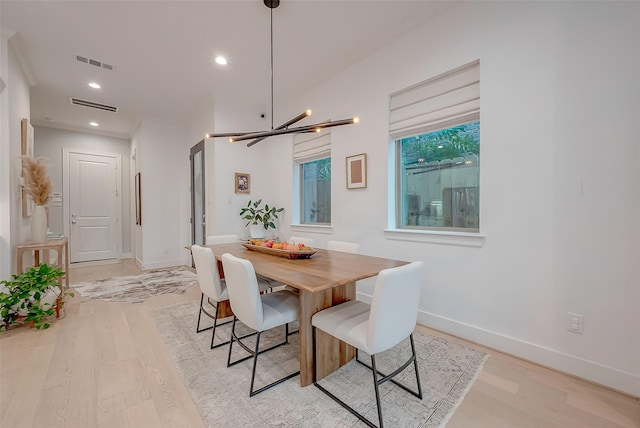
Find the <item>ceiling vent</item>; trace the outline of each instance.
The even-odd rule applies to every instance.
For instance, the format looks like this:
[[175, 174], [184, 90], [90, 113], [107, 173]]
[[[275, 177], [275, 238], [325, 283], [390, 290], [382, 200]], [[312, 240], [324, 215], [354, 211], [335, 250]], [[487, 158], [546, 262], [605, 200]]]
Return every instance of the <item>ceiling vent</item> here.
[[82, 56], [78, 55], [76, 55], [76, 60], [83, 63], [91, 65], [108, 70], [112, 71], [114, 70], [114, 66], [103, 62], [101, 61]]
[[112, 112], [117, 113], [118, 111], [118, 107], [98, 103], [90, 101], [72, 97], [70, 97], [71, 104], [86, 107], [97, 109], [99, 110]]

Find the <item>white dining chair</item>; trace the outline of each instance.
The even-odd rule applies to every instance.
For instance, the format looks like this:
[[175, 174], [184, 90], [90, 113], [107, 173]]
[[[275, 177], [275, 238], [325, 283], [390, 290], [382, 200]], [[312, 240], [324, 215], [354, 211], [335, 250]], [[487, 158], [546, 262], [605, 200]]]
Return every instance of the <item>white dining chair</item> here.
[[[285, 376], [254, 391], [254, 385], [258, 356], [263, 353], [288, 343], [289, 331], [289, 323], [298, 320], [298, 296], [286, 290], [277, 291], [266, 294], [260, 294], [254, 268], [250, 261], [236, 257], [226, 252], [222, 257], [222, 261], [228, 287], [231, 306], [234, 313], [227, 364], [227, 368], [253, 357], [253, 365], [249, 393], [250, 398], [255, 395], [298, 375], [300, 371]], [[259, 350], [260, 339], [262, 332], [285, 325], [284, 340], [280, 343], [263, 350]], [[237, 320], [241, 321], [244, 325], [257, 332], [254, 349], [249, 348], [236, 333], [235, 329]], [[251, 355], [231, 362], [232, 347], [235, 341]]]
[[302, 243], [306, 246], [311, 247], [313, 247], [314, 243], [315, 242], [313, 238], [308, 238], [293, 236], [292, 235], [289, 239], [288, 243], [298, 244]]
[[331, 240], [327, 242], [327, 249], [333, 251], [337, 251], [350, 253], [359, 254], [360, 245], [357, 243], [343, 241]]
[[[191, 249], [194, 261], [198, 281], [201, 291], [201, 298], [198, 319], [196, 329], [196, 333], [198, 333], [212, 329], [211, 349], [219, 347], [228, 344], [229, 342], [220, 343], [214, 346], [216, 327], [230, 323], [231, 320], [222, 323], [218, 323], [219, 307], [219, 302], [230, 299], [225, 280], [220, 278], [217, 262], [214, 253], [212, 249], [196, 245], [192, 245]], [[213, 325], [205, 328], [201, 328], [201, 317], [203, 313], [213, 320]], [[269, 282], [260, 280], [258, 284], [259, 290], [264, 291], [272, 287]], [[213, 313], [209, 312], [211, 309], [205, 306], [205, 295], [207, 304], [215, 311]]]
[[[223, 235], [210, 235], [206, 237], [206, 244], [209, 245], [216, 244], [229, 243], [240, 242], [240, 237], [236, 234], [227, 234]], [[258, 275], [259, 280], [259, 284], [266, 282], [269, 284], [267, 291], [271, 290], [275, 287], [280, 287], [285, 285], [278, 281], [263, 277]]]
[[228, 243], [239, 242], [240, 240], [238, 235], [236, 234], [227, 234], [225, 235], [208, 235], [206, 238], [206, 243], [207, 245], [223, 243]]
[[[318, 329], [356, 348], [356, 361], [372, 370], [379, 426], [384, 427], [380, 399], [379, 386], [388, 380], [422, 400], [422, 394], [413, 336], [417, 318], [421, 290], [424, 279], [424, 262], [414, 262], [403, 266], [382, 270], [378, 275], [371, 305], [357, 300], [348, 301], [321, 311], [312, 316], [313, 363], [314, 367], [313, 380], [314, 385], [369, 426], [376, 427], [374, 423], [318, 383], [317, 378], [317, 362], [316, 337]], [[376, 367], [376, 355], [392, 348], [409, 337], [412, 356], [391, 374], [382, 374]], [[413, 362], [417, 386], [417, 392], [410, 389], [393, 378], [407, 368]], [[371, 366], [359, 360], [358, 355], [360, 349], [371, 356]]]

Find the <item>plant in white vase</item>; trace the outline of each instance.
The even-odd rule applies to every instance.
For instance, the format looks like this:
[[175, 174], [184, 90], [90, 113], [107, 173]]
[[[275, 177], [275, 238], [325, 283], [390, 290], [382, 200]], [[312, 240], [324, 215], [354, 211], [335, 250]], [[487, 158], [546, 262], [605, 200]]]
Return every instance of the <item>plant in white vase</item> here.
[[42, 157], [35, 158], [25, 155], [22, 158], [22, 164], [24, 179], [24, 189], [27, 195], [31, 197], [35, 204], [34, 210], [31, 219], [31, 241], [35, 243], [44, 243], [46, 239], [47, 225], [47, 219], [45, 205], [49, 202], [52, 192], [53, 187], [49, 176], [47, 170], [46, 158]]
[[247, 220], [246, 226], [249, 227], [251, 238], [261, 238], [265, 236], [265, 232], [270, 228], [276, 229], [276, 225], [273, 221], [278, 218], [278, 213], [284, 211], [284, 208], [277, 208], [266, 204], [261, 206], [262, 200], [260, 199], [254, 202], [250, 200], [246, 206], [240, 210], [240, 215], [242, 219]]

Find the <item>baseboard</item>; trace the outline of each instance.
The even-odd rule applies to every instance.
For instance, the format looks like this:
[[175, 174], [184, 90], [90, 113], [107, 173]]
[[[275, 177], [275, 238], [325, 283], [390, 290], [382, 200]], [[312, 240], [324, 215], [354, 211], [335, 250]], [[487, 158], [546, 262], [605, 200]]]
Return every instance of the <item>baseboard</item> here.
[[[532, 343], [506, 336], [474, 326], [423, 311], [419, 311], [417, 323], [452, 335], [543, 366], [599, 384], [634, 397], [640, 397], [640, 375], [628, 372]], [[370, 304], [372, 296], [358, 292], [357, 298]]]
[[141, 270], [145, 270], [160, 269], [165, 268], [186, 265], [182, 259], [168, 260], [148, 263], [144, 263], [137, 259], [136, 260], [136, 264]]
[[105, 260], [101, 260], [81, 262], [76, 262], [70, 263], [70, 269], [74, 268], [89, 267], [105, 265], [117, 264], [122, 263], [122, 259], [109, 259]]
[[133, 258], [133, 256], [131, 252], [126, 252], [128, 253], [122, 253], [120, 258], [123, 259], [129, 259]]

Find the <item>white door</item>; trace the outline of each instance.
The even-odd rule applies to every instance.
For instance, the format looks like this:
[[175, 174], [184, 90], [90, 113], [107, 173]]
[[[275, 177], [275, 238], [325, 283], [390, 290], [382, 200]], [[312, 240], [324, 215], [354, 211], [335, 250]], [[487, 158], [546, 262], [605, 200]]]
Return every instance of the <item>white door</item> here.
[[68, 152], [68, 215], [64, 215], [67, 220], [70, 257], [71, 262], [93, 261], [118, 258], [121, 240], [120, 209], [121, 204], [119, 188], [120, 182], [118, 173], [120, 164], [120, 155], [82, 153], [78, 152]]

